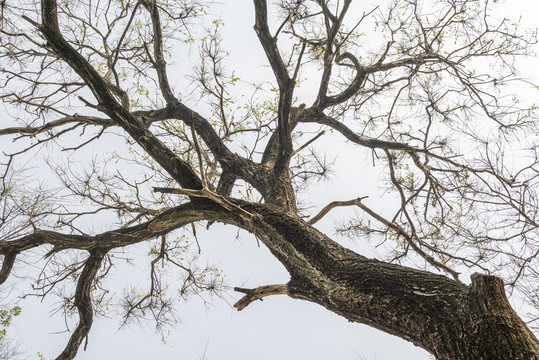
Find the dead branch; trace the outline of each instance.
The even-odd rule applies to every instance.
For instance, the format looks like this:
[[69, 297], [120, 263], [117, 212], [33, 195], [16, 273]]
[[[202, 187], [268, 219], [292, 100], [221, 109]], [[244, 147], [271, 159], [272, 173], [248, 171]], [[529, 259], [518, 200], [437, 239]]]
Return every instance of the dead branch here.
[[238, 301], [233, 305], [239, 311], [243, 310], [246, 307], [253, 302], [267, 296], [274, 295], [278, 295], [287, 294], [286, 286], [284, 283], [279, 285], [271, 285], [261, 286], [254, 289], [250, 289], [235, 287], [234, 290], [235, 291], [247, 294]]

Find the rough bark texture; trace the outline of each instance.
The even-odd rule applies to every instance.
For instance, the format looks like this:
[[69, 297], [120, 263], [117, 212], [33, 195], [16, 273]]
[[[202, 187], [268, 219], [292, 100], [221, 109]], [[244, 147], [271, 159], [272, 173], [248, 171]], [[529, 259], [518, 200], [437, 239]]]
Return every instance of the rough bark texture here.
[[[182, 194], [190, 197], [190, 203], [162, 211], [146, 222], [92, 236], [65, 234], [52, 231], [35, 229], [33, 233], [8, 242], [0, 242], [0, 252], [4, 257], [0, 273], [0, 284], [6, 280], [18, 255], [23, 251], [46, 244], [53, 245], [53, 252], [68, 248], [84, 250], [90, 254], [78, 279], [74, 302], [80, 316], [80, 321], [64, 351], [57, 359], [72, 359], [90, 330], [93, 317], [91, 290], [94, 279], [108, 251], [151, 239], [200, 220], [219, 221], [240, 227], [258, 236], [290, 273], [291, 279], [287, 286], [275, 285], [244, 291], [250, 298], [238, 308], [264, 296], [286, 292], [291, 297], [317, 303], [351, 321], [366, 324], [409, 341], [433, 354], [439, 359], [539, 359], [539, 342], [513, 310], [506, 298], [502, 281], [498, 277], [475, 274], [470, 287], [440, 275], [366, 258], [336, 243], [297, 215], [295, 192], [290, 179], [290, 160], [294, 152], [291, 132], [297, 124], [306, 122], [323, 124], [337, 131], [354, 143], [373, 149], [383, 148], [391, 165], [389, 150], [402, 150], [412, 153], [430, 154], [428, 149], [419, 149], [409, 145], [360, 136], [335, 119], [323, 114], [327, 107], [344, 103], [360, 89], [369, 73], [383, 70], [382, 59], [370, 68], [362, 66], [352, 53], [340, 53], [336, 42], [339, 28], [351, 1], [346, 0], [339, 14], [333, 15], [325, 2], [318, 2], [326, 19], [327, 41], [324, 58], [324, 70], [317, 99], [311, 108], [292, 107], [295, 80], [301, 61], [300, 54], [294, 76], [289, 75], [289, 67], [281, 58], [276, 39], [269, 30], [267, 5], [265, 0], [255, 0], [255, 29], [279, 86], [277, 127], [268, 142], [260, 163], [241, 157], [229, 150], [208, 121], [184, 105], [176, 98], [167, 78], [157, 2], [141, 1], [151, 15], [154, 35], [154, 66], [166, 107], [152, 112], [130, 112], [128, 107], [115, 99], [108, 84], [83, 56], [64, 39], [58, 24], [56, 0], [42, 0], [42, 24], [35, 24], [47, 41], [45, 46], [72, 67], [92, 92], [98, 103], [97, 108], [110, 118], [102, 121], [91, 117], [79, 118], [82, 123], [120, 126], [159, 164], [182, 189], [156, 188], [163, 192]], [[150, 123], [168, 118], [179, 119], [193, 130], [193, 139], [200, 136], [223, 170], [216, 194], [206, 186], [201, 169], [198, 175], [191, 164], [162, 143], [149, 129]], [[336, 95], [330, 96], [328, 88], [333, 64], [345, 65], [345, 60], [353, 65], [355, 76], [349, 86]], [[237, 179], [242, 179], [257, 189], [264, 199], [265, 204], [250, 203], [228, 197]], [[427, 61], [429, 54], [384, 65], [388, 68]], [[30, 132], [29, 128], [3, 130], [3, 133]], [[52, 127], [78, 119], [74, 117], [48, 125]], [[457, 166], [453, 172], [457, 173], [463, 168]]]
[[263, 218], [252, 229], [291, 272], [291, 279], [287, 287], [288, 294], [292, 297], [315, 302], [351, 321], [365, 324], [405, 339], [430, 352], [440, 359], [539, 359], [539, 342], [512, 309], [505, 295], [502, 280], [496, 277], [477, 274], [472, 277], [472, 284], [468, 286], [443, 276], [366, 258], [343, 247], [296, 217], [269, 207], [257, 211]]
[[[338, 244], [308, 224], [304, 220], [273, 205], [253, 204], [231, 199], [235, 206], [252, 215], [248, 220], [244, 214], [225, 211], [217, 205], [199, 203], [193, 211], [193, 204], [170, 210], [148, 224], [125, 229], [125, 234], [117, 234], [115, 239], [107, 239], [107, 233], [91, 238], [68, 240], [72, 246], [87, 250], [91, 254], [78, 282], [76, 297], [76, 305], [81, 316], [81, 321], [60, 359], [72, 359], [91, 326], [90, 284], [107, 249], [117, 246], [123, 241], [133, 243], [146, 240], [152, 234], [165, 233], [188, 222], [203, 218], [235, 225], [255, 233], [291, 273], [291, 279], [286, 286], [286, 293], [291, 297], [317, 303], [351, 321], [365, 324], [407, 340], [435, 355], [437, 359], [539, 359], [539, 342], [514, 311], [506, 298], [502, 280], [494, 276], [474, 275], [470, 286], [440, 275], [366, 258]], [[55, 244], [62, 236], [48, 232], [45, 240], [40, 237], [42, 231], [38, 231], [35, 246], [46, 243]], [[30, 241], [29, 237], [9, 243], [15, 252]], [[10, 258], [4, 260], [4, 266], [10, 266]], [[268, 295], [263, 290], [258, 298]]]

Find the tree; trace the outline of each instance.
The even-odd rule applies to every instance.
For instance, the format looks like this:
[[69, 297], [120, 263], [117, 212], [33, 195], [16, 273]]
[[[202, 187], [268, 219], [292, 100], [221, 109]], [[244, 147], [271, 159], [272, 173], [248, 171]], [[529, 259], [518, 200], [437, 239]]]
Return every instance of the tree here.
[[[118, 252], [140, 242], [150, 242], [148, 289], [127, 291], [122, 301], [125, 322], [150, 316], [158, 327], [175, 322], [174, 289], [182, 296], [220, 289], [218, 269], [198, 268], [184, 259], [186, 245], [180, 231], [190, 225], [195, 236], [187, 244], [196, 245], [195, 222], [226, 223], [254, 234], [290, 272], [289, 283], [237, 290], [246, 294], [235, 306], [240, 310], [264, 296], [282, 294], [316, 303], [354, 322], [360, 322], [410, 341], [441, 359], [539, 359], [539, 341], [506, 300], [504, 284], [530, 306], [530, 327], [538, 304], [537, 272], [539, 248], [537, 107], [526, 98], [535, 88], [518, 74], [517, 58], [531, 54], [537, 37], [505, 19], [495, 19], [489, 1], [453, 0], [426, 1], [400, 0], [359, 12], [350, 1], [254, 1], [254, 28], [274, 78], [262, 85], [250, 84], [225, 68], [227, 54], [219, 33], [223, 25], [217, 18], [207, 27], [213, 5], [195, 1], [161, 1], [61, 2], [42, 0], [40, 4], [2, 2], [2, 99], [18, 125], [0, 128], [0, 135], [14, 139], [22, 148], [4, 151], [0, 253], [3, 257], [0, 279], [4, 284], [16, 264], [41, 248], [46, 263], [32, 283], [37, 295], [59, 294], [66, 312], [76, 310], [79, 321], [59, 359], [73, 359], [90, 330], [95, 314], [104, 314], [113, 303], [107, 290], [107, 276], [114, 270]], [[383, 167], [382, 195], [359, 184], [346, 200], [336, 199], [316, 213], [297, 199], [308, 198], [312, 182], [329, 178], [331, 149], [322, 154], [313, 146], [331, 132], [358, 146], [354, 161], [369, 153], [374, 164]], [[350, 250], [316, 228], [318, 221], [336, 207], [356, 206], [358, 214], [339, 226], [338, 232], [388, 249], [382, 262]], [[17, 166], [42, 149], [49, 149], [48, 167], [56, 174], [59, 185], [51, 187], [32, 180], [31, 170]], [[120, 136], [125, 144], [77, 169], [77, 156], [109, 135]], [[171, 62], [193, 48], [201, 51], [187, 86], [171, 76]], [[168, 282], [164, 265], [184, 274], [182, 283]], [[104, 221], [98, 214], [107, 213], [108, 231], [95, 231], [87, 224]], [[389, 206], [376, 209], [378, 195]], [[469, 286], [460, 273], [472, 274]], [[515, 89], [527, 89], [516, 96], [507, 95]], [[251, 88], [252, 96], [238, 96]], [[63, 285], [76, 283], [74, 291]]]

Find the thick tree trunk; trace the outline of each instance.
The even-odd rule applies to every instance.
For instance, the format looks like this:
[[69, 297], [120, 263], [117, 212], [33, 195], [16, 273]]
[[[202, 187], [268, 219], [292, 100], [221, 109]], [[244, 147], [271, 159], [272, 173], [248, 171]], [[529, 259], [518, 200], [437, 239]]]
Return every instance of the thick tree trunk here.
[[[46, 46], [69, 64], [83, 79], [98, 101], [96, 108], [109, 116], [112, 121], [122, 127], [183, 188], [179, 193], [190, 195], [192, 203], [181, 212], [176, 209], [158, 215], [153, 221], [123, 230], [107, 232], [104, 237], [84, 237], [40, 231], [4, 245], [11, 247], [0, 270], [0, 282], [5, 280], [19, 250], [47, 243], [63, 248], [83, 248], [92, 252], [78, 281], [75, 301], [81, 320], [61, 358], [73, 358], [92, 324], [92, 311], [90, 298], [92, 281], [106, 252], [117, 246], [123, 246], [165, 233], [186, 223], [200, 219], [225, 221], [244, 228], [257, 235], [290, 272], [291, 279], [285, 288], [277, 286], [268, 290], [274, 293], [285, 292], [292, 297], [315, 302], [351, 321], [363, 323], [408, 340], [430, 352], [440, 359], [539, 359], [539, 343], [508, 303], [501, 279], [492, 276], [474, 275], [470, 286], [439, 275], [369, 259], [339, 245], [295, 215], [296, 209], [295, 193], [289, 178], [289, 162], [294, 152], [291, 133], [296, 123], [302, 121], [305, 105], [292, 109], [295, 75], [290, 77], [288, 67], [282, 59], [268, 24], [266, 0], [255, 0], [256, 31], [279, 85], [278, 126], [263, 155], [261, 165], [232, 154], [209, 123], [179, 102], [168, 83], [163, 55], [158, 9], [147, 2], [143, 2], [151, 14], [154, 28], [154, 66], [170, 117], [180, 118], [203, 138], [228, 176], [218, 189], [227, 195], [236, 178], [245, 179], [260, 191], [268, 205], [252, 204], [223, 198], [210, 191], [189, 162], [183, 159], [163, 144], [148, 128], [148, 123], [131, 113], [125, 103], [118, 103], [109, 84], [80, 53], [63, 38], [58, 22], [56, 0], [42, 0], [42, 25], [26, 17], [27, 21], [35, 24], [47, 41]], [[337, 121], [323, 115], [323, 110], [348, 100], [361, 86], [365, 78], [365, 73], [356, 58], [349, 53], [333, 54], [333, 43], [342, 18], [328, 15], [329, 11], [322, 6], [326, 20], [333, 22], [321, 85], [313, 111], [305, 110], [309, 115], [308, 121], [329, 125], [356, 143], [371, 148], [397, 149], [419, 151], [406, 145], [362, 138]], [[327, 94], [332, 64], [345, 59], [351, 61], [357, 71], [356, 77], [345, 91], [332, 97]], [[341, 13], [343, 17], [350, 2], [346, 1]]]
[[497, 277], [475, 274], [469, 286], [440, 275], [366, 258], [341, 246], [297, 217], [273, 207], [264, 206], [252, 211], [261, 214], [261, 218], [249, 224], [248, 228], [259, 236], [275, 255], [289, 270], [291, 279], [287, 286], [287, 293], [292, 297], [317, 303], [351, 321], [363, 323], [407, 340], [435, 355], [439, 359], [539, 359], [539, 342], [510, 306], [505, 294], [502, 280]]

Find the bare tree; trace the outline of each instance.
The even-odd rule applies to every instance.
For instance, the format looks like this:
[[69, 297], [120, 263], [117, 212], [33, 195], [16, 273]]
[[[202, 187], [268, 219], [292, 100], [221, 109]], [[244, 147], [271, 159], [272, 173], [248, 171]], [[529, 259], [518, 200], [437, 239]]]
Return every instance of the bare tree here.
[[[537, 105], [527, 102], [526, 94], [535, 88], [518, 74], [517, 58], [532, 54], [536, 33], [521, 32], [516, 23], [494, 17], [487, 0], [393, 0], [384, 6], [350, 14], [352, 1], [279, 0], [269, 4], [264, 0], [254, 0], [254, 29], [274, 77], [271, 90], [253, 84], [251, 97], [236, 97], [248, 84], [225, 66], [226, 53], [220, 34], [222, 23], [216, 18], [208, 29], [213, 4], [200, 1], [143, 0], [67, 2], [2, 2], [1, 47], [2, 98], [14, 124], [0, 128], [0, 135], [16, 142], [3, 153], [0, 226], [1, 282], [5, 282], [18, 262], [24, 263], [38, 252], [43, 255], [43, 270], [32, 281], [36, 296], [58, 295], [65, 311], [78, 311], [79, 321], [59, 359], [72, 359], [89, 333], [94, 317], [111, 304], [106, 281], [115, 264], [117, 254], [140, 242], [150, 242], [148, 290], [126, 292], [122, 301], [124, 322], [150, 317], [159, 326], [175, 323], [174, 294], [179, 287], [181, 296], [220, 289], [219, 272], [184, 258], [185, 247], [197, 245], [195, 236], [185, 245], [179, 231], [201, 221], [227, 223], [254, 234], [291, 273], [288, 284], [235, 289], [246, 294], [235, 306], [240, 310], [264, 296], [279, 294], [314, 302], [354, 322], [366, 324], [414, 343], [441, 359], [539, 359], [539, 341], [507, 302], [504, 286], [524, 299], [532, 310], [525, 317], [532, 329], [537, 323], [539, 250]], [[369, 153], [375, 165], [384, 169], [382, 200], [389, 206], [376, 211], [376, 197], [360, 183], [349, 191], [350, 199], [337, 199], [316, 212], [296, 200], [309, 199], [311, 182], [327, 178], [332, 166], [314, 145], [332, 131], [358, 147], [353, 162]], [[336, 207], [357, 207], [357, 216], [339, 226], [339, 232], [387, 250], [385, 259], [373, 260], [348, 249], [315, 228], [318, 221]], [[200, 50], [197, 64], [189, 73], [190, 85], [177, 85], [168, 65], [180, 49]], [[23, 166], [38, 151], [50, 151], [47, 168], [57, 175], [58, 185], [46, 186], [36, 171]], [[114, 135], [124, 145], [80, 166], [78, 154]], [[305, 78], [317, 87], [310, 99], [297, 99], [297, 87]], [[104, 221], [100, 214], [115, 215], [107, 231], [99, 232], [86, 225]], [[183, 274], [182, 282], [167, 280], [165, 265]], [[458, 274], [475, 272], [468, 286]]]

